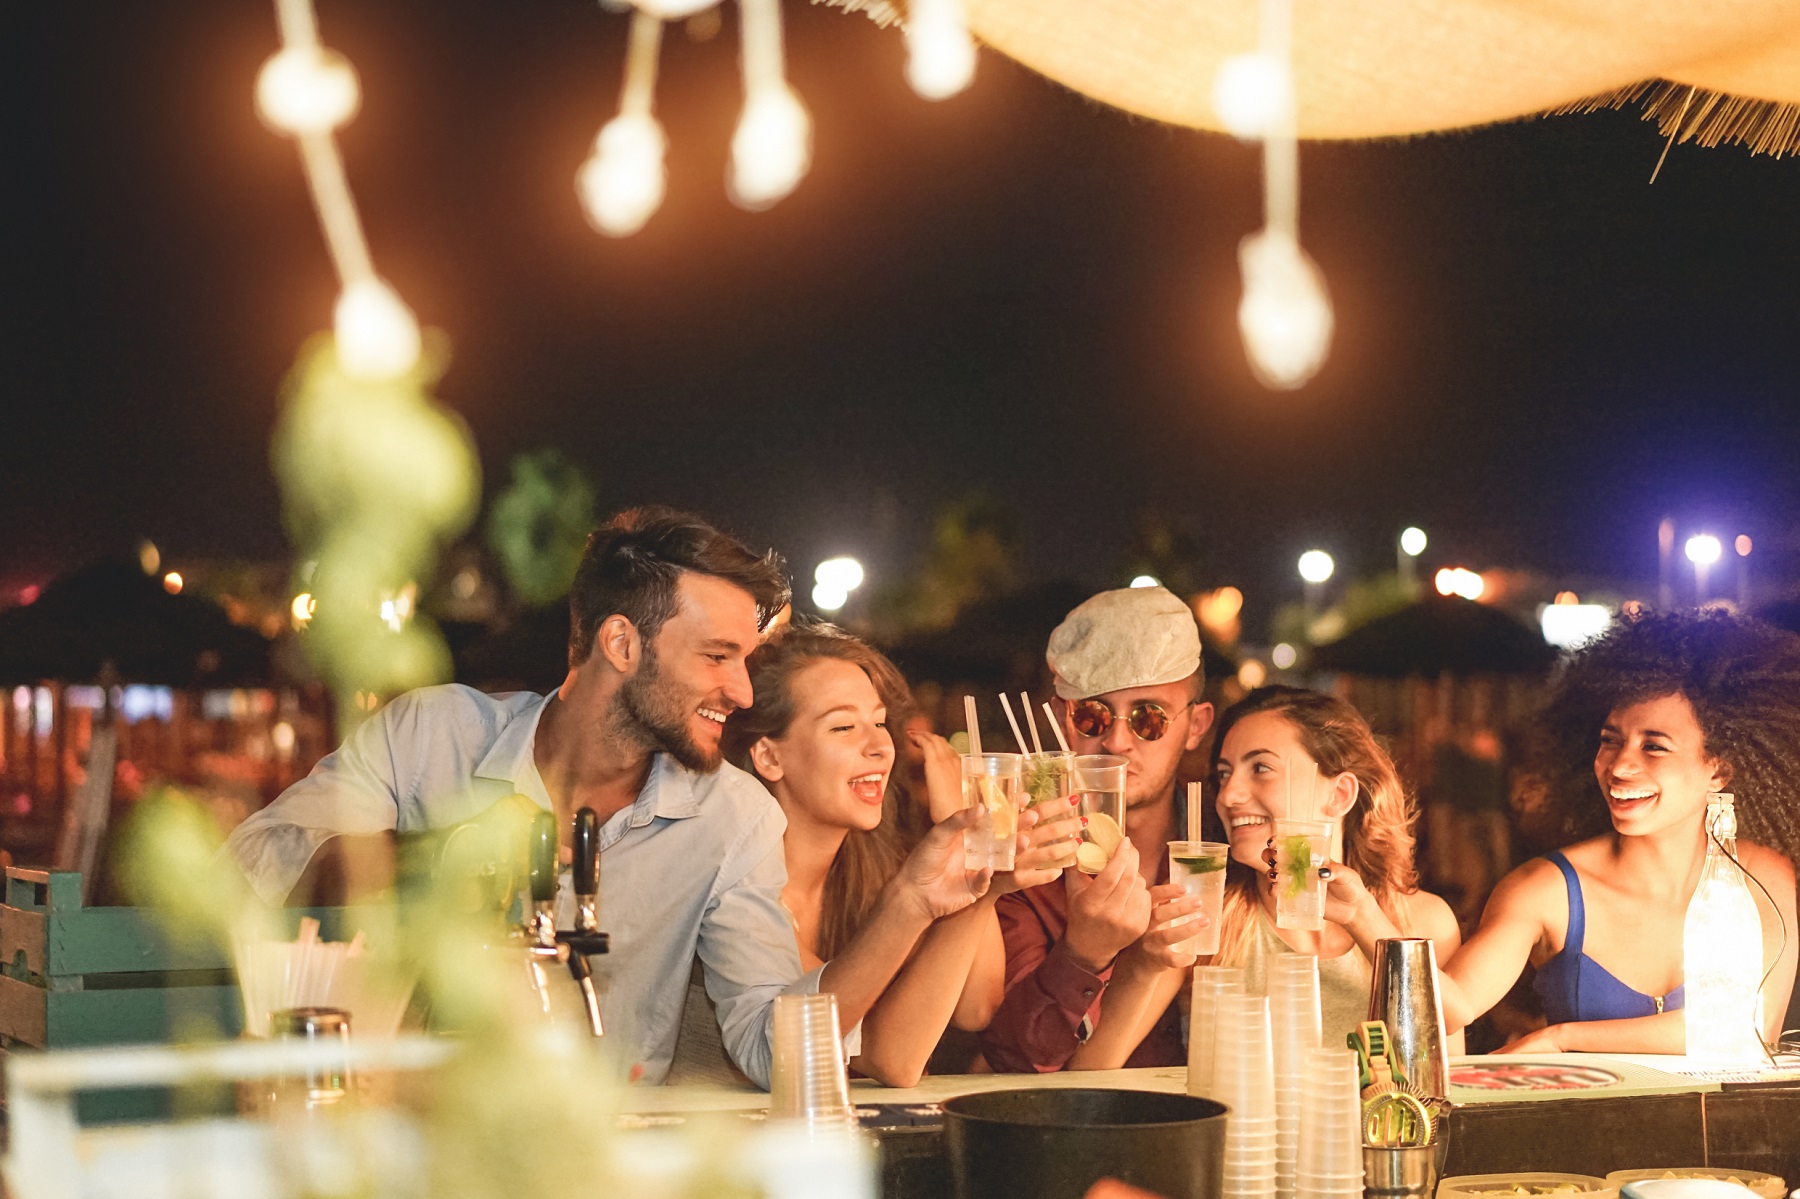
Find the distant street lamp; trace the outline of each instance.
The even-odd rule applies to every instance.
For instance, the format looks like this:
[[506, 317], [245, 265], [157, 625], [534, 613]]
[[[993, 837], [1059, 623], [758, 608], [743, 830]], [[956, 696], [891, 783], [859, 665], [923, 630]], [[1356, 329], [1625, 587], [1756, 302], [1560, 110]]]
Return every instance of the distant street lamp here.
[[1397, 572], [1409, 591], [1416, 581], [1416, 560], [1424, 551], [1428, 543], [1427, 536], [1423, 530], [1415, 526], [1409, 526], [1400, 533], [1397, 544]]
[[1709, 568], [1721, 559], [1723, 548], [1718, 538], [1709, 534], [1698, 534], [1689, 538], [1685, 544], [1685, 556], [1694, 564], [1695, 576], [1695, 605], [1703, 604], [1707, 597], [1707, 584]]
[[1153, 588], [1161, 586], [1160, 580], [1151, 575], [1146, 574], [1133, 577], [1128, 586], [1133, 589]]
[[1334, 560], [1328, 553], [1317, 549], [1307, 551], [1301, 555], [1298, 561], [1298, 571], [1301, 577], [1306, 583], [1316, 585], [1325, 583], [1331, 578], [1335, 570]]
[[850, 592], [860, 587], [865, 577], [863, 567], [856, 559], [849, 557], [837, 557], [822, 562], [815, 568], [815, 584], [812, 590], [812, 602], [821, 612], [836, 612], [846, 604]]
[[1741, 534], [1735, 538], [1734, 548], [1739, 558], [1738, 568], [1739, 600], [1740, 609], [1748, 611], [1750, 598], [1750, 565], [1749, 558], [1752, 551], [1752, 539], [1747, 535]]

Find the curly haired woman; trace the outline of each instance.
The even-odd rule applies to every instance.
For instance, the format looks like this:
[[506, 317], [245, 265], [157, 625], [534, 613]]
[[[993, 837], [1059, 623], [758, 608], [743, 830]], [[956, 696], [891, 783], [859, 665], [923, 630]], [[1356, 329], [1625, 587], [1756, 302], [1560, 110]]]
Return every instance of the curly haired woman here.
[[1762, 924], [1764, 1041], [1775, 1040], [1794, 984], [1796, 956], [1795, 873], [1790, 859], [1800, 814], [1800, 637], [1727, 613], [1706, 611], [1630, 617], [1573, 654], [1558, 677], [1539, 720], [1540, 773], [1558, 800], [1587, 796], [1570, 825], [1595, 834], [1518, 868], [1502, 880], [1489, 900], [1479, 929], [1446, 968], [1443, 995], [1447, 1025], [1458, 1029], [1499, 1001], [1530, 961], [1550, 1025], [1507, 1046], [1508, 1051], [1682, 1052], [1685, 1045], [1682, 950], [1685, 915], [1706, 854], [1705, 812], [1709, 795], [1734, 792], [1742, 834], [1736, 853], [1752, 884]]

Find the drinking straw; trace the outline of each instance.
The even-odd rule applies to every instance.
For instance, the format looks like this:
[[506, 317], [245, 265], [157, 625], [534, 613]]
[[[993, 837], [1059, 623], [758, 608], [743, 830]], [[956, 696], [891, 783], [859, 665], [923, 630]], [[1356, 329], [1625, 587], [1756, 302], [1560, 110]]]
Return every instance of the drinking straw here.
[[1018, 744], [1021, 754], [1025, 754], [1029, 752], [1027, 745], [1015, 717], [1007, 693], [1001, 692], [999, 697], [1004, 713]]
[[1071, 749], [1059, 723], [1056, 719], [1050, 704], [1046, 700], [1042, 707], [1057, 742], [1064, 753], [1072, 753]]
[[1021, 704], [1031, 735], [1034, 752], [1041, 755], [1043, 753], [1043, 749], [1034, 715], [1026, 692], [1020, 692]]
[[1201, 795], [1202, 788], [1200, 782], [1189, 782], [1187, 786], [1187, 839], [1191, 842], [1198, 842], [1202, 840], [1200, 807], [1202, 802]]
[[1317, 785], [1320, 775], [1317, 761], [1309, 757], [1310, 775], [1310, 784], [1306, 791], [1307, 799], [1306, 806], [1307, 810], [1306, 819], [1311, 820], [1317, 819]]
[[966, 726], [969, 742], [969, 752], [971, 756], [981, 756], [981, 747], [975, 700], [972, 695], [965, 695], [964, 699]]

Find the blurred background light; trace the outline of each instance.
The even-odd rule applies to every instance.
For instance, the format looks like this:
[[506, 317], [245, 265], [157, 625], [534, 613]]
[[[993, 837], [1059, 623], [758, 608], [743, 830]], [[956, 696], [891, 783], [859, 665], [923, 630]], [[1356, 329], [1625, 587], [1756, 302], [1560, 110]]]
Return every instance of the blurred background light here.
[[1428, 539], [1426, 533], [1418, 527], [1408, 527], [1401, 533], [1399, 541], [1401, 550], [1409, 557], [1417, 557], [1424, 552], [1428, 544]]
[[1612, 614], [1608, 606], [1596, 604], [1564, 603], [1557, 603], [1544, 606], [1540, 614], [1540, 624], [1545, 642], [1562, 649], [1571, 649], [1603, 634], [1612, 622]]
[[1330, 580], [1335, 570], [1335, 563], [1331, 555], [1324, 551], [1315, 549], [1304, 552], [1298, 560], [1298, 570], [1302, 579], [1309, 584], [1320, 584]]

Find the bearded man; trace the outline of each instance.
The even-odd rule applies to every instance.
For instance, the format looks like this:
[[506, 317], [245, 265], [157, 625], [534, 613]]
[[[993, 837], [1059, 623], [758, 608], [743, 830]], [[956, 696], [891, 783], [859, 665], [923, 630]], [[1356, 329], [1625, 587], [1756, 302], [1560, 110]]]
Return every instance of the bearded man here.
[[659, 507], [625, 512], [590, 536], [570, 596], [569, 674], [556, 693], [487, 695], [459, 685], [426, 688], [396, 697], [272, 804], [238, 826], [227, 846], [259, 895], [269, 903], [320, 898], [320, 885], [336, 883], [335, 903], [390, 877], [394, 836], [464, 823], [511, 795], [524, 795], [568, 829], [574, 812], [588, 806], [599, 816], [609, 954], [592, 959], [610, 1047], [621, 1048], [644, 1082], [660, 1083], [669, 1070], [693, 963], [701, 962], [728, 1053], [750, 1079], [769, 1085], [771, 1004], [783, 992], [817, 990], [818, 972], [803, 977], [792, 926], [782, 906], [784, 817], [770, 793], [751, 776], [721, 761], [720, 738], [727, 716], [753, 702], [745, 660], [789, 595], [780, 560], [773, 554], [758, 555], [698, 518]]

